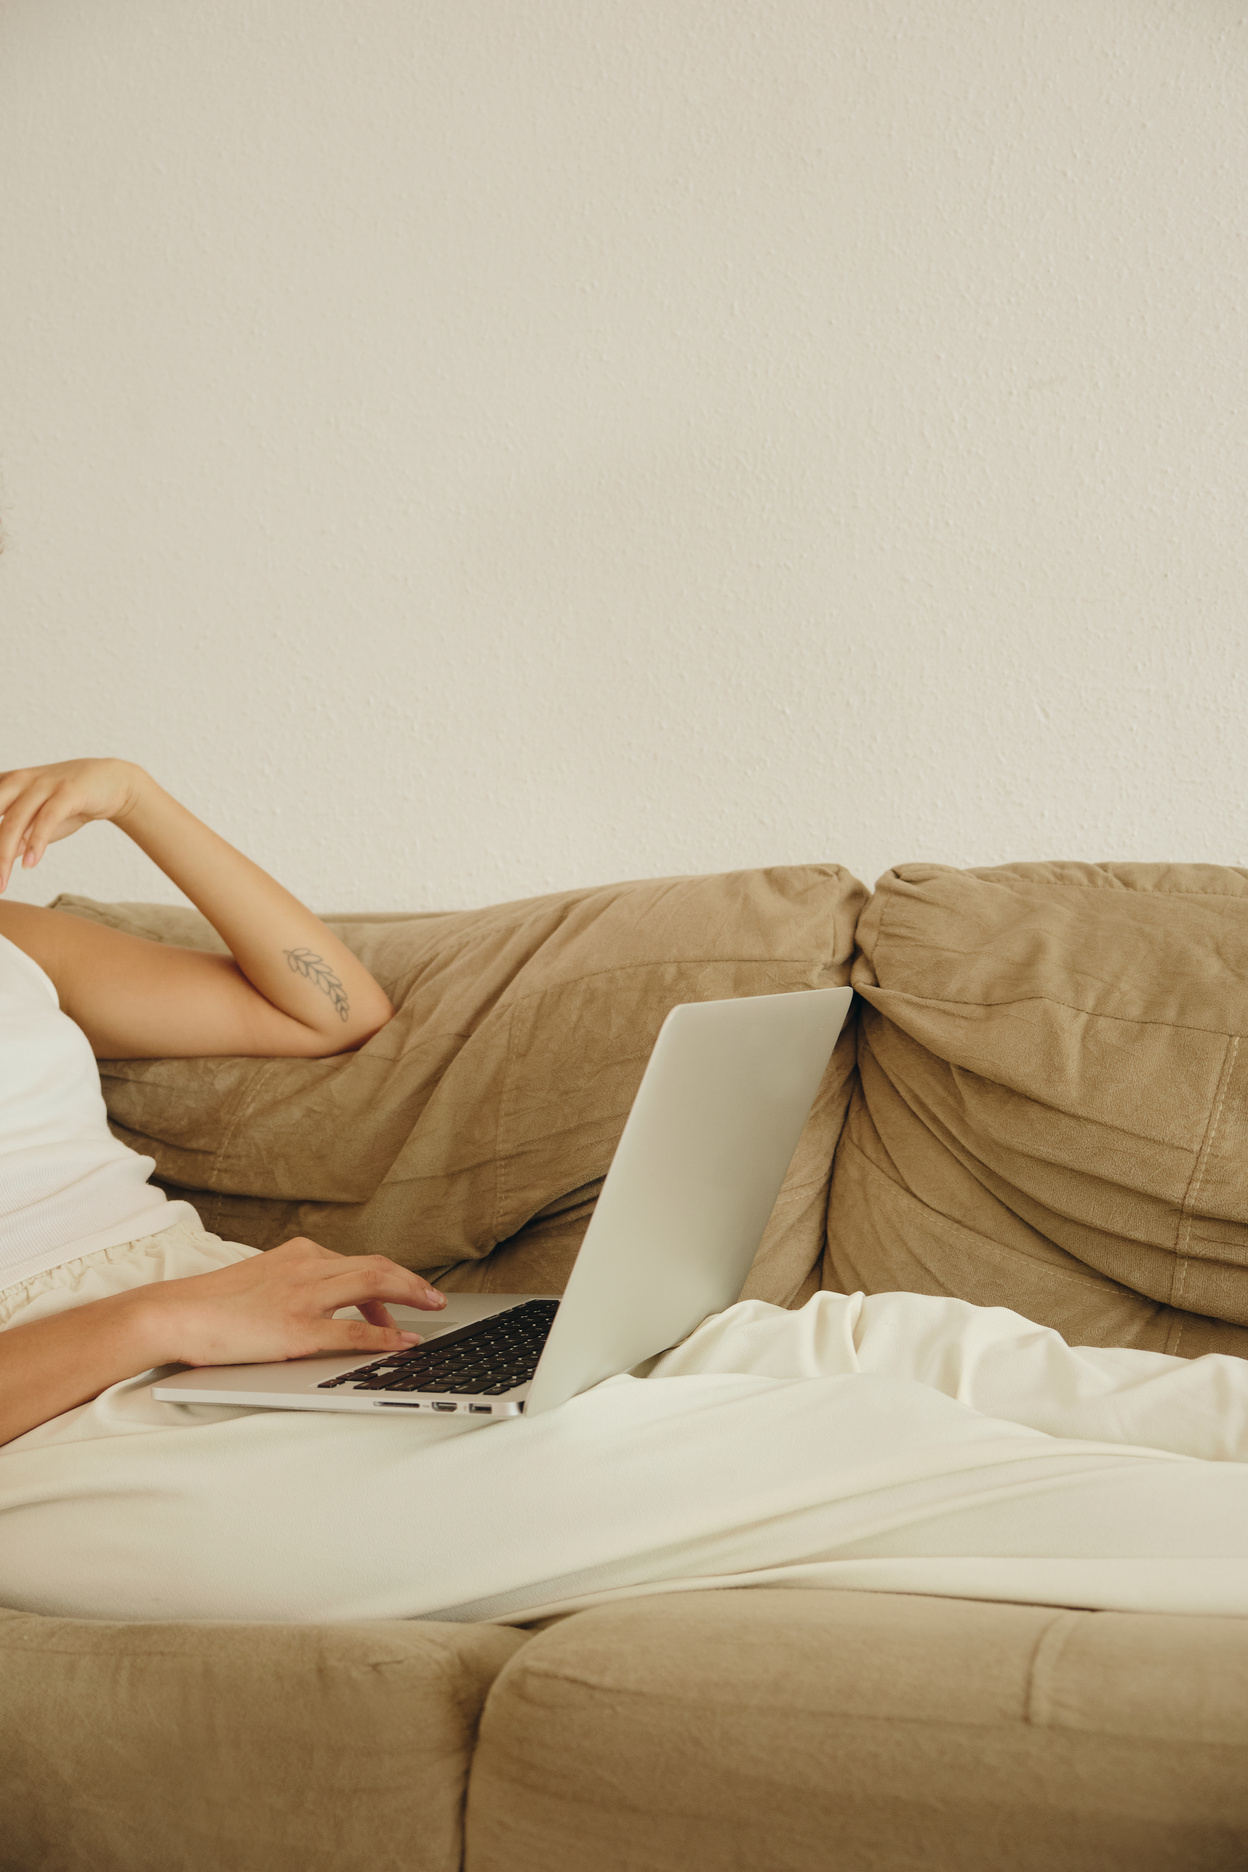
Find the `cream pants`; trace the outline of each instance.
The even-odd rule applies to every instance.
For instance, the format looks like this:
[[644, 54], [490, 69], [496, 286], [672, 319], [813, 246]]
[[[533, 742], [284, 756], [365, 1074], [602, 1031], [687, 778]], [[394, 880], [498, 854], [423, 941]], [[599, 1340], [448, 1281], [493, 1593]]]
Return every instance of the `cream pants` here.
[[[1014, 1313], [924, 1296], [819, 1294], [797, 1313], [747, 1301], [708, 1321], [642, 1380], [617, 1377], [550, 1414], [493, 1425], [163, 1404], [151, 1398], [149, 1372], [0, 1449], [0, 1605], [42, 1612], [116, 1619], [314, 1620], [383, 1617], [519, 1620], [616, 1597], [720, 1585], [843, 1586], [1125, 1609], [1248, 1614], [1248, 1361], [1074, 1348]], [[0, 1327], [45, 1316], [135, 1285], [209, 1270], [253, 1253], [179, 1222], [157, 1235], [71, 1263], [0, 1293]]]

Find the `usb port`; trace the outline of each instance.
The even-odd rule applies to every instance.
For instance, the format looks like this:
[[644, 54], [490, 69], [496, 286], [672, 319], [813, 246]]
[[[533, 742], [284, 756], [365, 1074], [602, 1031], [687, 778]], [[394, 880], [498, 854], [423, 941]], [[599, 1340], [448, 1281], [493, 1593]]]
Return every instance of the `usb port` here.
[[436, 1411], [449, 1412], [455, 1411], [457, 1407], [453, 1402], [434, 1402], [433, 1407]]
[[469, 1406], [470, 1412], [477, 1413], [492, 1414], [492, 1406], [480, 1404], [473, 1404]]

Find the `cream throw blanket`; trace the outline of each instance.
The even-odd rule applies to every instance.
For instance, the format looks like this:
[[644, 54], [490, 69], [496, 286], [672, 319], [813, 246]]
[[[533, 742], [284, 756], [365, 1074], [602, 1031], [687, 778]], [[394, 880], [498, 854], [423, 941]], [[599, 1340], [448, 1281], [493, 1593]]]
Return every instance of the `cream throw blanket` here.
[[[611, 1598], [725, 1585], [848, 1586], [1105, 1608], [1248, 1614], [1248, 1363], [1216, 1355], [1189, 1361], [1137, 1350], [1079, 1350], [1015, 1314], [927, 1296], [819, 1294], [797, 1313], [745, 1301], [705, 1325], [643, 1380], [617, 1377], [548, 1415], [491, 1426], [156, 1403], [146, 1378], [122, 1384], [0, 1450], [0, 1603], [30, 1611], [111, 1619], [326, 1620], [408, 1617], [518, 1621]], [[183, 1223], [127, 1248], [106, 1250], [0, 1293], [0, 1323], [33, 1319], [145, 1282], [205, 1271], [253, 1253]]]

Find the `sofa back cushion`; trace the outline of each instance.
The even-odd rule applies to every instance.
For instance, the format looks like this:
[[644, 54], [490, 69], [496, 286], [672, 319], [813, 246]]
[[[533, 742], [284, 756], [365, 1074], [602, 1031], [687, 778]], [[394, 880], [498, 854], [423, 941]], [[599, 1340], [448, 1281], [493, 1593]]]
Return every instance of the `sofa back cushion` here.
[[935, 865], [908, 865], [886, 873], [860, 921], [853, 983], [863, 1001], [858, 1028], [860, 1079], [838, 1150], [830, 1201], [826, 1287], [951, 1293], [982, 1304], [1007, 1305], [1081, 1343], [1135, 1345], [1177, 1353], [1248, 1349], [1248, 872], [1209, 866], [1047, 863], [962, 872]]
[[[207, 1228], [261, 1248], [301, 1233], [345, 1253], [384, 1252], [455, 1287], [561, 1291], [662, 1019], [679, 1002], [839, 985], [848, 981], [854, 926], [867, 892], [839, 866], [812, 865], [613, 885], [459, 913], [331, 919], [331, 926], [378, 976], [398, 1008], [395, 1018], [358, 1052], [324, 1060], [213, 1058], [104, 1062], [101, 1071], [111, 1122], [124, 1142], [155, 1157], [160, 1181], [195, 1204]], [[751, 1294], [784, 1302], [815, 1286], [824, 1237], [828, 1179], [853, 1067], [853, 1035], [846, 1035], [831, 1063], [751, 1276]], [[205, 921], [185, 908], [96, 904], [63, 896], [56, 906], [160, 941], [219, 948]]]

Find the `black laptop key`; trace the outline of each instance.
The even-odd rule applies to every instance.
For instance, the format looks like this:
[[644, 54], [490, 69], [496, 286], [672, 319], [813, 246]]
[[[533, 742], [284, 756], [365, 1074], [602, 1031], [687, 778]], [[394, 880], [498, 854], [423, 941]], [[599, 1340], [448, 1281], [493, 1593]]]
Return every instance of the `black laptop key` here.
[[453, 1329], [432, 1344], [373, 1360], [324, 1383], [318, 1388], [335, 1388], [346, 1384], [357, 1390], [394, 1390], [497, 1395], [531, 1379], [559, 1305], [557, 1300], [529, 1301], [480, 1323]]

